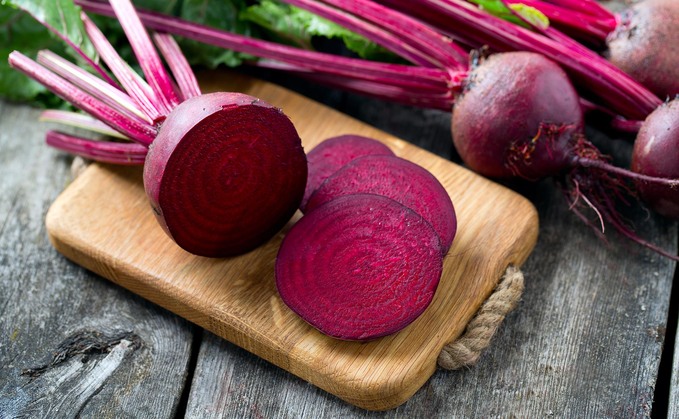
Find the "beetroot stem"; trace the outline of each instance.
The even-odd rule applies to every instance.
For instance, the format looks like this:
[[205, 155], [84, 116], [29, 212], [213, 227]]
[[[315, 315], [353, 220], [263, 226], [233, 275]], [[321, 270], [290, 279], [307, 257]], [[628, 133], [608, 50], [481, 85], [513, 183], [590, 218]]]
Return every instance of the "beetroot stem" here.
[[178, 105], [180, 101], [175, 92], [172, 81], [163, 64], [148, 34], [144, 28], [136, 13], [135, 8], [129, 0], [110, 0], [110, 3], [126, 35], [145, 76], [147, 81], [160, 101], [156, 105], [167, 114]]
[[143, 81], [120, 56], [96, 25], [83, 13], [81, 17], [87, 33], [96, 50], [128, 94], [138, 105], [141, 110], [153, 121], [160, 119], [163, 115], [151, 99], [155, 96], [150, 86]]
[[54, 131], [49, 131], [46, 135], [46, 143], [53, 147], [69, 153], [79, 155], [83, 157], [101, 162], [125, 165], [140, 165], [144, 163], [148, 149], [141, 144], [103, 141], [98, 141]]
[[38, 51], [37, 61], [51, 71], [82, 89], [103, 102], [122, 113], [142, 123], [152, 124], [153, 122], [139, 109], [131, 98], [122, 91], [91, 74], [65, 59], [50, 51], [46, 50]]
[[194, 73], [185, 57], [181, 51], [178, 44], [171, 35], [167, 34], [154, 33], [153, 37], [155, 42], [170, 68], [182, 94], [184, 100], [200, 95], [201, 91]]
[[565, 8], [572, 10], [576, 10], [580, 12], [615, 20], [614, 14], [594, 0], [547, 0], [547, 2]]
[[44, 122], [52, 122], [83, 129], [102, 134], [123, 139], [127, 139], [127, 137], [112, 129], [107, 125], [96, 119], [95, 119], [88, 115], [81, 113], [58, 110], [46, 110], [41, 113], [39, 117], [39, 121]]
[[[312, 0], [283, 0], [287, 3], [302, 8], [336, 23], [385, 47], [403, 58], [421, 66], [457, 69], [465, 69], [467, 65], [467, 53], [450, 40], [427, 27], [416, 22], [413, 24], [412, 19], [398, 12], [367, 1], [362, 2], [335, 0], [316, 1]], [[401, 35], [406, 30], [410, 36], [406, 38]]]
[[612, 109], [630, 119], [643, 119], [663, 102], [659, 98], [603, 58], [595, 54], [584, 56], [581, 50], [565, 46], [554, 40], [491, 15], [461, 0], [380, 0], [379, 2], [409, 13], [436, 27], [440, 30], [475, 47], [486, 45], [497, 51], [527, 51], [539, 53], [557, 62], [570, 73], [576, 83], [596, 95]]
[[155, 130], [147, 124], [142, 124], [132, 120], [109, 106], [98, 100], [24, 55], [14, 50], [9, 56], [10, 65], [42, 84], [56, 94], [80, 109], [85, 111], [117, 131], [142, 144], [147, 145], [151, 143], [155, 136]]
[[[399, 83], [418, 83], [435, 87], [443, 84], [452, 84], [449, 72], [439, 69], [386, 63], [343, 57], [337, 55], [305, 50], [239, 35], [156, 13], [138, 10], [137, 12], [146, 27], [212, 45], [282, 62], [294, 66], [333, 75], [339, 75], [352, 78], [399, 85]], [[75, 0], [86, 11], [108, 16], [114, 16], [110, 5], [88, 0]]]

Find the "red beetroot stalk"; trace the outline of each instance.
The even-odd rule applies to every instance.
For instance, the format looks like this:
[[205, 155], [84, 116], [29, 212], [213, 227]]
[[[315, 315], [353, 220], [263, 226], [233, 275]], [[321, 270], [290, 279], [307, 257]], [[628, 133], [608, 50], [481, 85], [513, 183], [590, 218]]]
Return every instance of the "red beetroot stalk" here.
[[[106, 88], [92, 77], [48, 53], [42, 53], [41, 58], [53, 71], [16, 52], [9, 56], [9, 63], [99, 120], [141, 144], [127, 144], [92, 140], [51, 131], [47, 137], [48, 144], [70, 152], [101, 161], [123, 164], [144, 164], [144, 187], [158, 221], [171, 238], [185, 250], [201, 256], [226, 256], [247, 252], [270, 238], [287, 222], [296, 209], [303, 195], [307, 172], [306, 160], [299, 136], [288, 117], [278, 109], [254, 97], [237, 93], [215, 93], [202, 95], [186, 61], [175, 44], [164, 35], [158, 38], [166, 60], [179, 80], [179, 85], [171, 79], [139, 21], [129, 0], [115, 0], [118, 20], [122, 23], [139, 61], [146, 70], [150, 85], [122, 60], [94, 24], [85, 17], [85, 25], [97, 50], [116, 76], [124, 80], [122, 84], [151, 123], [118, 111], [122, 104], [110, 106], [75, 86], [81, 86], [108, 102], [130, 103], [132, 99], [119, 91]], [[52, 113], [46, 116], [60, 121], [101, 130], [87, 118]], [[194, 96], [181, 103], [175, 89], [182, 89], [181, 96]], [[72, 83], [65, 80], [54, 72], [65, 75]], [[153, 57], [147, 63], [145, 53]]]
[[95, 24], [83, 13], [82, 18], [86, 30], [91, 41], [104, 61], [128, 94], [138, 105], [141, 110], [153, 121], [160, 119], [162, 114], [156, 103], [157, 99], [154, 94], [149, 85], [139, 77], [131, 68], [118, 54], [114, 48]]
[[140, 165], [144, 163], [148, 150], [145, 146], [133, 143], [108, 142], [98, 141], [54, 131], [49, 131], [46, 136], [46, 143], [51, 146], [61, 150], [87, 158], [102, 162], [124, 165]]
[[155, 136], [155, 129], [147, 124], [142, 124], [132, 120], [125, 115], [101, 102], [62, 78], [56, 75], [29, 58], [14, 50], [9, 57], [10, 65], [44, 85], [53, 92], [80, 109], [88, 113], [129, 138], [142, 144], [150, 144]]
[[583, 56], [580, 50], [574, 50], [551, 39], [488, 14], [467, 3], [463, 0], [379, 0], [379, 2], [408, 13], [432, 25], [445, 33], [470, 45], [478, 47], [488, 45], [495, 51], [529, 51], [542, 54], [554, 60], [566, 69], [577, 83], [594, 94], [610, 108], [629, 119], [643, 119], [661, 103], [660, 99], [626, 74], [599, 56]]
[[[323, 2], [312, 0], [285, 0], [289, 4], [300, 7], [343, 26], [381, 45], [407, 60], [419, 65], [456, 70], [465, 68], [468, 54], [461, 48], [445, 37], [427, 27], [415, 22], [409, 17], [393, 10], [371, 2], [360, 2], [340, 0], [327, 0]], [[402, 37], [403, 32], [410, 34], [408, 38]]]
[[[674, 96], [679, 93], [679, 83], [676, 76], [676, 69], [679, 65], [676, 46], [679, 42], [679, 32], [675, 29], [679, 20], [679, 2], [672, 0], [646, 0], [636, 3], [618, 15], [609, 14], [597, 16], [595, 23], [584, 17], [572, 9], [566, 8], [558, 11], [554, 16], [549, 15], [551, 5], [540, 0], [530, 0], [525, 4], [531, 4], [552, 19], [555, 26], [581, 41], [590, 41], [594, 38], [595, 43], [604, 48], [603, 55], [608, 57], [611, 62], [662, 98]], [[563, 44], [563, 36], [554, 38], [553, 33], [549, 32], [544, 34]], [[514, 3], [520, 0], [502, 0], [506, 3]]]
[[593, 15], [574, 8], [574, 6], [567, 7], [556, 5], [540, 0], [508, 0], [507, 3], [512, 4], [523, 4], [535, 8], [544, 14], [549, 20], [551, 24], [568, 34], [580, 40], [594, 43], [599, 45], [603, 44], [609, 33], [615, 29], [617, 22], [615, 16], [609, 12], [607, 15]]
[[[250, 54], [267, 59], [279, 61], [291, 66], [330, 75], [340, 76], [403, 88], [406, 93], [410, 91], [416, 92], [425, 89], [436, 89], [443, 95], [456, 84], [451, 79], [451, 74], [448, 70], [393, 64], [388, 64], [310, 51], [255, 39], [219, 30], [157, 13], [140, 11], [139, 16], [147, 27], [209, 44]], [[83, 9], [94, 13], [111, 16], [113, 10], [107, 5], [99, 2], [86, 0], [75, 0]]]
[[175, 93], [171, 80], [164, 67], [161, 60], [141, 22], [135, 11], [134, 7], [130, 1], [124, 0], [110, 0], [111, 5], [118, 16], [125, 16], [125, 18], [118, 20], [127, 36], [136, 56], [144, 58], [138, 61], [150, 85], [163, 107], [162, 110], [166, 113], [170, 112], [179, 102], [179, 100]]
[[161, 34], [155, 33], [154, 40], [168, 64], [171, 70], [181, 92], [184, 100], [197, 96], [201, 94], [196, 78], [188, 62], [173, 37], [167, 34]]
[[146, 117], [146, 116], [126, 94], [103, 80], [91, 74], [72, 63], [50, 51], [46, 50], [38, 51], [37, 62], [81, 89], [123, 114], [141, 123], [151, 124], [154, 122]]
[[99, 120], [85, 114], [67, 111], [57, 110], [46, 110], [41, 113], [39, 117], [39, 121], [46, 122], [53, 122], [75, 127], [102, 134], [123, 139], [128, 139]]

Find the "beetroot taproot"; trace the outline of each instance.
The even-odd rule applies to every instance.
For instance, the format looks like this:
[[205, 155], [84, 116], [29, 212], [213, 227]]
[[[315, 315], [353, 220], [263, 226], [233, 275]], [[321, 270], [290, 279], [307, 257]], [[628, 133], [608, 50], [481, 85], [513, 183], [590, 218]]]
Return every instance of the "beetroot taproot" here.
[[382, 196], [367, 194], [355, 194], [337, 198], [305, 214], [289, 231], [281, 244], [275, 265], [276, 286], [283, 301], [300, 317], [326, 335], [345, 340], [370, 340], [397, 332], [415, 320], [431, 303], [442, 273], [442, 255], [440, 241], [435, 231], [420, 215], [391, 199]]
[[443, 254], [447, 252], [453, 241], [457, 227], [456, 214], [450, 196], [435, 176], [420, 166], [407, 160], [395, 156], [381, 155], [369, 155], [355, 159], [330, 176], [311, 196], [307, 204], [307, 212], [341, 196], [360, 193], [367, 193], [381, 195], [392, 199], [409, 208], [424, 218], [440, 236]]
[[331, 175], [348, 163], [356, 158], [366, 155], [393, 155], [391, 149], [384, 144], [374, 139], [358, 135], [352, 135], [348, 134], [329, 138], [323, 141], [315, 147], [307, 154], [308, 168], [308, 178], [303, 200], [300, 206], [300, 210], [304, 211], [308, 200], [315, 190]]

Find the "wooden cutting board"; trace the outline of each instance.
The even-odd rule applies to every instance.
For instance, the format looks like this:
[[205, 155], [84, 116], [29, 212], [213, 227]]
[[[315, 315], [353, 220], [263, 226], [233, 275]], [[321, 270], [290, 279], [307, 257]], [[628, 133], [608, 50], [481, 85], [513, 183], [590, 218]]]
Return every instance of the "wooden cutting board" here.
[[140, 168], [92, 165], [59, 196], [47, 214], [47, 227], [52, 243], [59, 252], [80, 265], [183, 317], [359, 407], [374, 410], [390, 409], [404, 402], [418, 390], [435, 371], [437, 357], [444, 345], [458, 337], [484, 300], [488, 297], [508, 265], [522, 265], [535, 244], [539, 227], [535, 208], [524, 198], [461, 167], [324, 106], [274, 85], [236, 75], [212, 74], [203, 78], [203, 91], [229, 90], [248, 93], [279, 107], [291, 118], [308, 150], [327, 137], [349, 133], [366, 135], [384, 141], [396, 154], [429, 169], [445, 186], [454, 203], [458, 218], [458, 233], [444, 264], [443, 276], [432, 304], [417, 320], [399, 333], [367, 343], [347, 342], [326, 337], [305, 323], [282, 303], [275, 288], [273, 266], [280, 241], [299, 214], [275, 237], [265, 245], [245, 255], [224, 259], [209, 259], [188, 254], [173, 243], [157, 224], [143, 190]]

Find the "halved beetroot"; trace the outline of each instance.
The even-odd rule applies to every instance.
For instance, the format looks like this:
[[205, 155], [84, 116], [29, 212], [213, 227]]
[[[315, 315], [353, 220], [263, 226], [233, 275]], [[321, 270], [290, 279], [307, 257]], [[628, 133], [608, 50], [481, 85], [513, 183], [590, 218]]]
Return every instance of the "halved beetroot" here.
[[370, 193], [388, 197], [415, 211], [431, 224], [440, 237], [444, 254], [448, 251], [456, 234], [457, 224], [456, 215], [452, 201], [444, 187], [430, 172], [418, 165], [409, 161], [395, 156], [377, 155], [369, 155], [355, 159], [330, 176], [310, 197], [306, 207], [308, 211], [341, 196], [359, 193]]
[[357, 135], [341, 135], [324, 140], [307, 154], [308, 166], [309, 173], [306, 187], [303, 199], [299, 209], [306, 211], [306, 203], [313, 192], [331, 175], [351, 161], [359, 157], [367, 155], [393, 155], [393, 152], [384, 144], [374, 139]]
[[370, 194], [356, 194], [340, 197], [310, 211], [295, 224], [282, 242], [275, 265], [276, 284], [282, 300], [303, 319], [326, 335], [345, 340], [368, 340], [394, 333], [404, 328], [418, 317], [431, 302], [442, 274], [442, 256], [440, 240], [431, 226], [419, 214], [389, 198]]
[[180, 104], [167, 118], [149, 149], [144, 170], [144, 186], [159, 223], [178, 245], [194, 254], [212, 257], [222, 257], [245, 253], [270, 239], [294, 214], [303, 195], [307, 173], [306, 157], [299, 136], [290, 120], [281, 110], [251, 96], [238, 93], [224, 93], [220, 92], [196, 96]]

